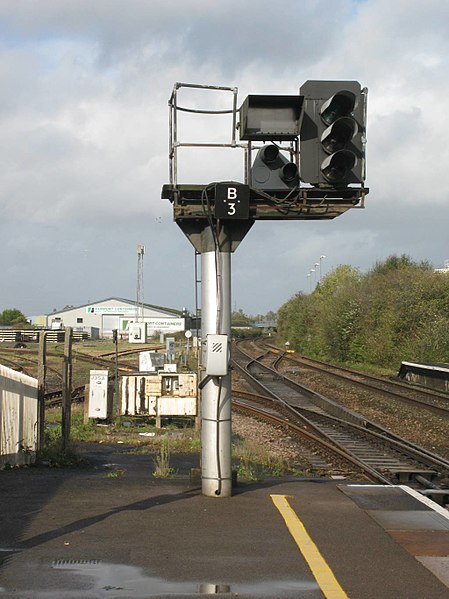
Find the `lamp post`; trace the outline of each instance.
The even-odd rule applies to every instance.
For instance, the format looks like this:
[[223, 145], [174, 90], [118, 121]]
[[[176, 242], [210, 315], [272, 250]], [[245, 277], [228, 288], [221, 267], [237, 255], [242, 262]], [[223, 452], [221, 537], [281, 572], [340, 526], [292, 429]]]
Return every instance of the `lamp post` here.
[[322, 260], [326, 258], [326, 256], [325, 255], [321, 255], [319, 259], [319, 281], [321, 281], [322, 271]]
[[[310, 270], [310, 274], [313, 273], [315, 273], [316, 272], [314, 268], [313, 268], [311, 269]], [[316, 273], [315, 275], [315, 285], [316, 283]]]
[[311, 291], [311, 274], [309, 273], [306, 275], [309, 280], [309, 294]]

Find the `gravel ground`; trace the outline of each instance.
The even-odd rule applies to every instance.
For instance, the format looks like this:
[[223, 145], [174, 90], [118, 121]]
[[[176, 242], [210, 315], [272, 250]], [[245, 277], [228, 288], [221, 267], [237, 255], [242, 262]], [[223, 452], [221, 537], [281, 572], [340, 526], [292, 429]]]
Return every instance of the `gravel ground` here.
[[301, 453], [301, 446], [289, 436], [286, 437], [278, 428], [266, 423], [260, 421], [252, 417], [234, 412], [232, 416], [232, 424], [233, 434], [241, 438], [255, 446], [259, 446], [263, 450], [290, 462], [299, 463], [307, 461]]
[[[319, 373], [300, 364], [295, 363], [296, 374], [292, 374], [292, 363], [285, 360], [281, 371], [285, 370], [290, 378], [343, 405], [354, 411], [364, 415], [368, 419], [421, 446], [449, 460], [449, 422], [447, 418], [441, 417], [427, 410], [422, 410], [395, 399], [374, 391], [363, 390], [358, 387], [345, 382], [341, 382], [331, 375]], [[247, 416], [243, 423], [246, 430], [241, 430], [240, 434], [262, 440], [265, 445], [290, 460], [301, 459], [295, 457], [295, 453], [306, 461], [307, 452], [303, 453], [301, 443], [291, 439], [292, 446], [285, 445], [279, 438], [279, 431], [270, 425], [256, 421]], [[234, 373], [234, 382], [236, 387], [247, 391], [251, 391], [246, 381]], [[234, 420], [234, 429], [238, 432], [241, 425], [239, 418], [233, 416]], [[252, 426], [249, 421], [255, 421], [257, 425]]]
[[298, 382], [346, 406], [350, 409], [362, 414], [367, 418], [385, 427], [399, 435], [444, 457], [449, 460], [449, 422], [447, 418], [441, 417], [427, 410], [422, 410], [413, 406], [378, 393], [362, 390], [346, 383], [341, 383], [333, 377], [299, 366], [299, 375], [288, 375]]
[[[234, 409], [232, 417], [232, 423], [233, 433], [244, 439], [257, 452], [257, 447], [263, 452], [267, 452], [279, 459], [283, 460], [296, 471], [306, 475], [321, 476], [341, 476], [351, 478], [355, 480], [366, 480], [359, 472], [355, 471], [344, 462], [340, 461], [334, 454], [327, 454], [313, 443], [297, 437], [286, 435], [285, 431], [273, 425], [259, 420], [251, 416], [243, 415]], [[235, 372], [233, 380], [233, 388], [244, 391], [254, 392], [246, 380]]]
[[[279, 428], [267, 423], [260, 421], [253, 417], [244, 415], [234, 410], [232, 416], [232, 427], [233, 433], [253, 445], [254, 447], [259, 446], [263, 449], [286, 460], [293, 461], [297, 460], [302, 461], [301, 458], [300, 446], [295, 440], [288, 436], [282, 434]], [[233, 388], [244, 391], [253, 392], [253, 391], [244, 378], [234, 372], [233, 381]]]

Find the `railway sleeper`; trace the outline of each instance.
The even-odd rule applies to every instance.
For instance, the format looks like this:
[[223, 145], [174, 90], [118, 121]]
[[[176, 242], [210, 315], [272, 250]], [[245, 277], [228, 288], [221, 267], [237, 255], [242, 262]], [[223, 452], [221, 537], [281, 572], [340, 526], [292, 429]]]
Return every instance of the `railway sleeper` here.
[[426, 469], [422, 469], [403, 466], [405, 467], [393, 468], [389, 468], [388, 471], [391, 475], [393, 475], [399, 484], [409, 483], [409, 482], [417, 480], [417, 477], [422, 477], [427, 479], [431, 481], [437, 477], [437, 472], [433, 470]]
[[423, 489], [418, 491], [426, 497], [430, 499], [439, 505], [444, 506], [449, 504], [449, 489]]

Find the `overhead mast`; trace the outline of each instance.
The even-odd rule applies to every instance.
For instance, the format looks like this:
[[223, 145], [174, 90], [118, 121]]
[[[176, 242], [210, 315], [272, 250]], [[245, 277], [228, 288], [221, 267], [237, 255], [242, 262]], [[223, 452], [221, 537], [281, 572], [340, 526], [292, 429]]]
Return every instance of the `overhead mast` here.
[[141, 244], [137, 244], [137, 255], [138, 259], [137, 266], [137, 282], [136, 305], [136, 322], [144, 322], [144, 291], [143, 266], [143, 262], [145, 251], [145, 246]]

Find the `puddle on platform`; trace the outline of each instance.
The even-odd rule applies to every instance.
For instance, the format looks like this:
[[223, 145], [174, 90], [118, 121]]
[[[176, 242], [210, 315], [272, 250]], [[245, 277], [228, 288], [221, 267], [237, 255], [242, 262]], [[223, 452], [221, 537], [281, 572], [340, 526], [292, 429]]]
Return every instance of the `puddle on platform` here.
[[[308, 591], [313, 592], [319, 588], [315, 581], [296, 581], [274, 580], [251, 583], [193, 582], [182, 582], [168, 581], [157, 577], [147, 576], [142, 569], [124, 565], [105, 563], [100, 560], [57, 560], [52, 563], [52, 568], [61, 571], [69, 571], [72, 578], [74, 573], [92, 578], [92, 586], [89, 593], [98, 593], [99, 597], [103, 597], [106, 590], [108, 598], [144, 598], [153, 596], [188, 595], [196, 596], [207, 595], [214, 595], [225, 597], [234, 597], [244, 594], [249, 594], [259, 597], [294, 597], [299, 592], [303, 593]], [[75, 588], [73, 595], [65, 589], [64, 597], [78, 597]], [[44, 592], [34, 595], [40, 599], [47, 597]]]

